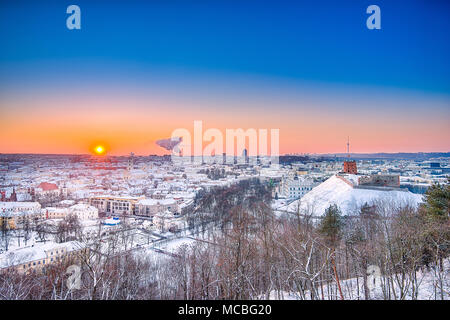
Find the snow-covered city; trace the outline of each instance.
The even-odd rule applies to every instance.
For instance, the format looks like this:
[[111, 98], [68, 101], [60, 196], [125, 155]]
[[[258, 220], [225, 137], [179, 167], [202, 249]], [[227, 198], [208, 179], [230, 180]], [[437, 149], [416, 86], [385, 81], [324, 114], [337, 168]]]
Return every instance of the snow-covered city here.
[[[426, 201], [425, 194], [431, 185], [447, 185], [450, 168], [449, 157], [427, 155], [423, 161], [418, 154], [415, 159], [406, 159], [399, 154], [396, 159], [375, 159], [351, 160], [349, 155], [342, 157], [305, 155], [281, 156], [278, 164], [265, 163], [247, 156], [245, 149], [243, 155], [235, 158], [232, 164], [215, 160], [201, 163], [172, 161], [171, 156], [136, 156], [132, 154], [123, 157], [86, 155], [0, 155], [0, 206], [1, 228], [0, 266], [2, 272], [16, 272], [20, 274], [40, 273], [44, 274], [58, 263], [78, 263], [87, 257], [100, 259], [131, 255], [158, 264], [175, 263], [190, 250], [206, 246], [222, 246], [218, 240], [236, 227], [232, 213], [246, 201], [252, 206], [266, 204], [271, 206], [247, 210], [254, 218], [263, 211], [266, 219], [270, 219], [274, 226], [296, 220], [318, 226], [330, 208], [336, 207], [342, 219], [359, 219], [364, 212], [373, 214], [374, 222], [392, 218], [397, 212], [405, 209], [416, 210]], [[405, 297], [420, 297], [426, 299], [448, 298], [448, 268], [442, 271], [440, 283], [446, 286], [440, 289], [432, 279], [414, 287], [414, 292], [405, 289]], [[293, 298], [314, 299], [314, 294], [281, 289], [265, 294], [260, 293], [251, 298]], [[236, 200], [236, 195], [213, 198], [216, 193], [233, 192], [237, 187], [243, 195], [261, 189], [263, 199]], [[352, 278], [344, 279], [345, 286], [350, 282], [352, 289], [344, 290], [347, 298], [363, 298]], [[337, 298], [328, 291], [326, 299]], [[329, 285], [336, 286], [331, 278]], [[428, 280], [430, 273], [424, 273]], [[381, 298], [381, 290], [376, 297]]]

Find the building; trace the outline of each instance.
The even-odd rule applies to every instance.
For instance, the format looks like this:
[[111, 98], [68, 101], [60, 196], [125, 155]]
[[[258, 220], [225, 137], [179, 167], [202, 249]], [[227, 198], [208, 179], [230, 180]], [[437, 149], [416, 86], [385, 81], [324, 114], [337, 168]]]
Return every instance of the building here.
[[35, 194], [39, 196], [45, 197], [52, 196], [58, 196], [60, 193], [58, 186], [55, 184], [54, 183], [42, 182], [34, 190]]
[[282, 180], [279, 187], [279, 192], [280, 192], [279, 196], [284, 197], [288, 199], [299, 199], [313, 188], [317, 184], [310, 178], [295, 175], [293, 176], [285, 176]]
[[61, 208], [51, 207], [47, 207], [41, 210], [42, 214], [42, 219], [64, 219], [68, 214], [68, 208]]
[[346, 160], [348, 161], [344, 161], [343, 173], [352, 174], [357, 174], [357, 168], [356, 161], [352, 160]]
[[85, 245], [77, 241], [70, 241], [63, 243], [54, 243], [38, 244], [32, 247], [21, 248], [0, 254], [0, 272], [10, 272], [14, 270], [20, 273], [26, 273], [31, 271], [44, 272], [46, 267], [57, 262], [61, 262], [70, 258], [77, 260], [81, 254], [87, 254], [88, 250]]
[[184, 201], [178, 206], [180, 215], [184, 215], [189, 213], [193, 211], [195, 207], [195, 203], [194, 199], [190, 199], [186, 201]]
[[161, 213], [168, 211], [174, 214], [178, 214], [179, 209], [177, 202], [173, 199], [142, 199], [137, 203], [137, 207], [136, 214], [144, 216], [154, 216]]
[[26, 219], [41, 218], [41, 207], [40, 203], [36, 202], [0, 202], [0, 226], [7, 224], [8, 228], [15, 229], [18, 225], [23, 223]]
[[441, 168], [441, 166], [439, 162], [431, 162], [430, 164], [430, 168], [434, 169], [439, 168]]
[[375, 174], [373, 175], [363, 176], [359, 177], [358, 181], [358, 185], [361, 186], [369, 186], [390, 187], [395, 187], [399, 188], [400, 186], [400, 176], [391, 174], [390, 175], [386, 174]]
[[41, 210], [42, 214], [42, 219], [63, 219], [70, 215], [78, 216], [77, 217], [79, 220], [98, 219], [98, 210], [96, 207], [86, 204], [77, 204], [69, 207], [58, 208], [54, 207], [47, 207]]
[[107, 196], [97, 196], [89, 199], [89, 204], [97, 208], [100, 213], [105, 213], [108, 215], [114, 214], [117, 215], [132, 215], [136, 214], [136, 205], [139, 200], [145, 199], [145, 196], [137, 197], [129, 197]]
[[78, 217], [79, 221], [80, 220], [98, 219], [99, 215], [98, 216], [99, 211], [96, 207], [86, 204], [77, 204], [68, 208], [69, 214], [69, 215], [73, 215]]
[[156, 228], [161, 232], [163, 233], [167, 231], [173, 232], [177, 232], [185, 226], [185, 220], [179, 217], [175, 216], [172, 212], [168, 211], [164, 211], [157, 214], [153, 217], [153, 223]]

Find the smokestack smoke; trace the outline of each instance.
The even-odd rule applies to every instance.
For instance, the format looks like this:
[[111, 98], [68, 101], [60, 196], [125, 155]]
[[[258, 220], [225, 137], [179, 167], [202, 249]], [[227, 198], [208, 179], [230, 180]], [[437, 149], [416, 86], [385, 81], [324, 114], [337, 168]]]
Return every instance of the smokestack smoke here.
[[172, 151], [182, 140], [182, 138], [180, 137], [172, 137], [174, 138], [163, 139], [157, 140], [156, 143], [159, 146], [166, 149], [167, 150]]

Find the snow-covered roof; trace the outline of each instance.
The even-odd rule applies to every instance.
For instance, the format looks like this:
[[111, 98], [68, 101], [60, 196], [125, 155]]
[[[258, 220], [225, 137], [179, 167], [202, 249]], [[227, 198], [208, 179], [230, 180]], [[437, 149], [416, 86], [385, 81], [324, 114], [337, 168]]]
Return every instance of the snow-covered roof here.
[[68, 211], [68, 209], [66, 208], [48, 207], [41, 209], [41, 212], [45, 212], [44, 213], [48, 211], [48, 212], [63, 213], [67, 213]]
[[70, 206], [69, 210], [72, 211], [84, 211], [93, 210], [97, 210], [96, 208], [92, 206], [87, 204], [80, 203], [75, 205]]
[[175, 204], [175, 200], [171, 198], [167, 199], [143, 199], [138, 202], [138, 205], [148, 206], [157, 205], [168, 205]]
[[0, 202], [0, 216], [4, 216], [21, 215], [31, 213], [37, 213], [40, 211], [41, 207], [40, 203], [36, 202]]
[[46, 252], [53, 250], [64, 249], [68, 252], [84, 248], [84, 244], [77, 241], [71, 241], [63, 243], [54, 243], [54, 242], [42, 244], [36, 244], [35, 246], [31, 247], [22, 248], [0, 254], [0, 268], [5, 268], [29, 262], [47, 258]]
[[67, 205], [69, 206], [75, 204], [75, 201], [73, 200], [63, 200], [59, 202], [61, 203], [59, 204], [63, 205]]

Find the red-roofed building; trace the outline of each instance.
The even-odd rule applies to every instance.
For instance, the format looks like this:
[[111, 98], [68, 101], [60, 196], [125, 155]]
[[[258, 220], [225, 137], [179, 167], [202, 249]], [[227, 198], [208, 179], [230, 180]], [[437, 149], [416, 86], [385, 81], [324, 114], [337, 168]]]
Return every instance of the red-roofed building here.
[[43, 182], [42, 181], [35, 189], [35, 193], [38, 197], [39, 198], [41, 196], [58, 196], [60, 192], [60, 191], [57, 185], [53, 183]]
[[58, 186], [56, 184], [45, 182], [43, 182], [38, 185], [38, 188], [42, 189], [44, 191], [51, 191], [58, 190]]

